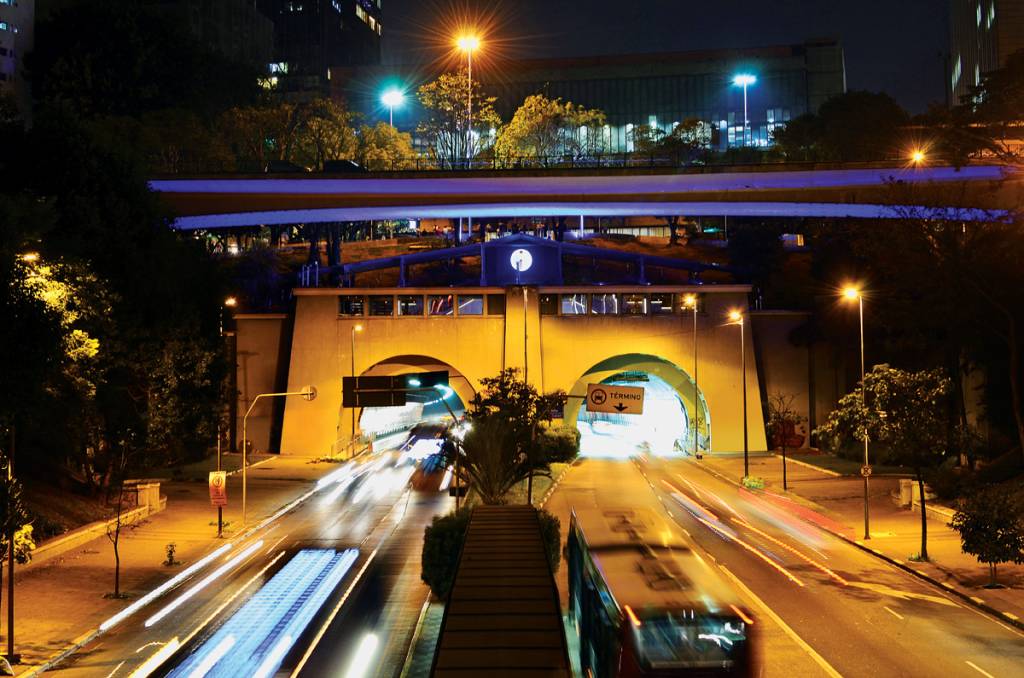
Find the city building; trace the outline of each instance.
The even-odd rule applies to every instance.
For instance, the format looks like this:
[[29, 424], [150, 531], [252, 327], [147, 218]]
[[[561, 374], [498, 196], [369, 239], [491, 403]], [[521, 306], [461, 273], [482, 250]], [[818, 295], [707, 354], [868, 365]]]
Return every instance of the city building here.
[[380, 0], [257, 0], [257, 7], [274, 22], [274, 57], [269, 68], [279, 90], [297, 97], [328, 94], [333, 69], [344, 67], [379, 64], [381, 57], [382, 13]]
[[983, 75], [1004, 65], [1008, 56], [1024, 47], [1024, 0], [950, 0], [950, 64], [949, 81], [950, 103], [954, 105], [962, 102], [970, 93], [971, 88], [979, 84]]
[[149, 4], [166, 14], [168, 19], [186, 28], [189, 33], [211, 49], [239, 62], [257, 65], [261, 70], [266, 69], [273, 57], [274, 23], [255, 7], [251, 0], [148, 0]]
[[[633, 151], [633, 130], [640, 126], [656, 127], [667, 133], [684, 120], [694, 117], [706, 123], [713, 146], [721, 150], [744, 145], [744, 95], [749, 125], [746, 131], [746, 145], [770, 146], [772, 130], [799, 115], [816, 111], [825, 100], [846, 91], [844, 51], [837, 41], [815, 41], [802, 44], [759, 48], [521, 60], [503, 63], [494, 69], [480, 68], [474, 72], [488, 94], [496, 97], [496, 109], [503, 121], [508, 121], [527, 96], [540, 93], [604, 111], [607, 117], [603, 146], [610, 152]], [[387, 111], [380, 103], [381, 92], [399, 82], [409, 94], [436, 74], [410, 73], [400, 67], [338, 69], [332, 82], [332, 93], [372, 119], [387, 119]], [[404, 110], [395, 112], [395, 126], [413, 132], [421, 115], [413, 96], [408, 96]]]
[[35, 0], [0, 0], [0, 94], [12, 96], [22, 113], [27, 116], [30, 111], [31, 97], [23, 69], [23, 58], [33, 48], [35, 12]]

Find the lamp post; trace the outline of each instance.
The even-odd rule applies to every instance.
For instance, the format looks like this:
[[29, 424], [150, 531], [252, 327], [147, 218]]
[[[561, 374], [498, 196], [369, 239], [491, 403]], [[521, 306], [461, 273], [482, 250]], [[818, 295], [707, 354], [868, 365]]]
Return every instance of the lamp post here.
[[684, 308], [692, 309], [693, 315], [693, 353], [694, 417], [694, 430], [693, 453], [694, 458], [701, 459], [702, 455], [700, 454], [698, 441], [699, 435], [699, 418], [700, 408], [698, 384], [698, 373], [697, 350], [698, 346], [697, 325], [698, 297], [694, 294], [687, 294], [684, 298]]
[[[843, 289], [843, 297], [849, 301], [857, 300], [859, 315], [860, 361], [861, 367], [861, 399], [862, 411], [866, 412], [865, 354], [864, 343], [864, 316], [863, 295], [859, 288], [854, 286], [848, 286]], [[864, 535], [865, 540], [870, 539], [869, 516], [869, 445], [867, 428], [865, 424], [863, 439], [863, 460], [864, 466], [862, 470], [863, 484]]]
[[401, 106], [404, 101], [404, 95], [400, 90], [392, 88], [384, 92], [381, 99], [382, 103], [389, 108], [389, 123], [392, 128], [394, 128], [393, 116], [394, 109]]
[[748, 145], [747, 140], [749, 127], [748, 110], [748, 87], [756, 84], [757, 80], [756, 76], [749, 74], [738, 74], [733, 79], [733, 85], [743, 87], [744, 115], [743, 142], [744, 146]]
[[472, 128], [472, 53], [480, 47], [480, 42], [479, 38], [473, 35], [464, 35], [458, 38], [457, 43], [458, 48], [467, 55], [467, 79], [468, 83], [467, 92], [467, 111], [466, 134], [466, 151], [467, 169], [471, 160]]
[[[225, 308], [233, 308], [237, 306], [237, 298], [230, 296], [224, 300], [220, 310], [219, 335], [223, 341], [224, 333], [224, 318]], [[223, 411], [217, 416], [217, 470], [219, 473], [222, 469], [222, 435], [221, 428]], [[217, 506], [217, 537], [222, 538], [223, 522], [223, 506]]]
[[740, 332], [742, 399], [743, 437], [744, 467], [744, 478], [749, 475], [749, 457], [748, 434], [747, 407], [745, 346], [745, 332], [744, 327], [745, 323], [744, 314], [739, 310], [732, 310], [729, 314], [730, 325], [731, 324], [740, 326]]
[[247, 418], [251, 413], [258, 401], [262, 398], [296, 396], [302, 396], [308, 401], [314, 400], [317, 395], [317, 389], [311, 385], [306, 387], [301, 391], [292, 392], [270, 393], [258, 394], [253, 400], [243, 418], [242, 453], [242, 526], [244, 527], [246, 523], [247, 503], [247, 443], [246, 435], [247, 427]]
[[[355, 364], [355, 341], [356, 333], [361, 332], [363, 328], [362, 324], [357, 324], [351, 327], [351, 343], [350, 358], [351, 362], [350, 369], [350, 375], [354, 378], [356, 377]], [[356, 409], [353, 407], [352, 414], [351, 425], [350, 444], [354, 445], [355, 435]]]

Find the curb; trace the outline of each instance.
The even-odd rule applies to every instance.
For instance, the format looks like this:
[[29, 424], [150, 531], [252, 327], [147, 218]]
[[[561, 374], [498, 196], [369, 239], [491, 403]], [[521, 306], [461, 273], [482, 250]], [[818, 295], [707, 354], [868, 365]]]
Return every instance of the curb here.
[[[896, 559], [868, 546], [861, 541], [855, 540], [811, 521], [799, 518], [804, 522], [853, 546], [864, 552], [874, 556], [907, 573], [948, 593], [956, 596], [969, 605], [1002, 622], [1009, 623], [1019, 630], [1024, 631], [1024, 622], [1015, 615], [997, 610], [980, 599], [958, 590], [946, 583], [942, 582], [927, 574], [908, 565], [903, 561]], [[741, 488], [748, 489], [741, 484], [719, 472], [704, 465], [698, 466], [706, 472], [724, 481]]]
[[421, 608], [410, 642], [408, 651], [404, 660], [402, 669], [399, 678], [407, 678], [412, 664], [412, 660], [415, 654], [416, 646], [422, 634], [423, 628], [430, 604], [432, 593], [429, 592]]
[[539, 508], [543, 508], [558, 486], [569, 471], [574, 466], [575, 460], [567, 465], [555, 480], [541, 499], [537, 506]]
[[795, 463], [806, 468], [834, 477], [844, 477], [844, 474], [817, 466], [813, 464], [806, 462], [787, 456], [786, 461], [790, 463]]

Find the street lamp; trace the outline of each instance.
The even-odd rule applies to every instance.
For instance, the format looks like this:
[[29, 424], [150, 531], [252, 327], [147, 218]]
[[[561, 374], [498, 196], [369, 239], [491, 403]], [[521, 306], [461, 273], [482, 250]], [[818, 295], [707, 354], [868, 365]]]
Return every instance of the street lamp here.
[[744, 479], [749, 475], [749, 458], [748, 435], [747, 408], [745, 344], [745, 321], [743, 312], [735, 309], [730, 311], [728, 317], [730, 324], [740, 326], [740, 331], [742, 399], [743, 436], [744, 466]]
[[[864, 318], [863, 295], [860, 289], [856, 286], [848, 285], [842, 291], [843, 298], [848, 301], [857, 301], [859, 313], [860, 358], [861, 368], [861, 399], [862, 411], [866, 413], [865, 353], [864, 344]], [[870, 471], [869, 458], [869, 445], [866, 421], [863, 436], [863, 458], [864, 466], [862, 470], [863, 484], [864, 520], [864, 540], [870, 539], [869, 518], [869, 475]]]
[[733, 85], [743, 87], [744, 111], [744, 120], [743, 145], [747, 146], [747, 138], [749, 129], [748, 108], [748, 87], [756, 84], [757, 80], [756, 76], [749, 74], [737, 74], [733, 79]]
[[389, 108], [389, 122], [390, 126], [394, 127], [393, 116], [394, 109], [401, 106], [404, 102], [405, 95], [402, 91], [393, 88], [384, 92], [381, 98], [382, 103]]
[[260, 398], [296, 396], [301, 396], [308, 401], [314, 400], [317, 395], [317, 390], [315, 386], [310, 385], [300, 391], [292, 392], [270, 393], [258, 394], [253, 400], [243, 418], [242, 465], [242, 526], [244, 527], [246, 523], [247, 501], [247, 440], [246, 436], [247, 426], [247, 419], [256, 405]]
[[912, 151], [910, 159], [913, 164], [918, 166], [922, 164], [926, 159], [926, 153], [921, 149], [917, 148]]
[[478, 37], [471, 35], [463, 35], [458, 38], [456, 43], [460, 51], [464, 52], [467, 57], [467, 78], [468, 82], [467, 93], [467, 110], [466, 151], [467, 167], [471, 158], [471, 147], [472, 139], [471, 135], [472, 121], [472, 60], [473, 52], [479, 49], [481, 43]]
[[[221, 431], [223, 410], [217, 415], [217, 470], [219, 473], [222, 469], [222, 433]], [[224, 301], [220, 310], [219, 335], [223, 341], [224, 334], [224, 308], [233, 308], [237, 306], [237, 299], [233, 296], [229, 296]], [[222, 538], [223, 522], [223, 507], [218, 505], [217, 510], [218, 515], [217, 522], [217, 534], [218, 538]], [[231, 369], [235, 369], [233, 365]]]
[[[363, 324], [357, 324], [351, 327], [351, 342], [350, 361], [351, 359], [350, 375], [354, 378], [356, 377], [355, 366], [355, 341], [356, 333], [363, 331]], [[350, 444], [354, 445], [355, 433], [356, 409], [353, 407], [351, 423], [351, 427]]]
[[693, 360], [694, 412], [694, 428], [693, 455], [697, 460], [702, 458], [698, 448], [700, 406], [699, 402], [697, 350], [698, 346], [697, 325], [698, 300], [697, 295], [692, 293], [684, 295], [683, 304], [684, 308], [692, 309], [693, 315]]

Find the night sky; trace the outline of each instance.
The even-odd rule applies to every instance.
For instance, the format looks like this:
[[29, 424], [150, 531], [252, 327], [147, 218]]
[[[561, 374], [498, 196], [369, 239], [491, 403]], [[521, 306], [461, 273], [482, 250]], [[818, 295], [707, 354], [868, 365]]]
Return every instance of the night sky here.
[[922, 112], [931, 101], [944, 101], [944, 76], [940, 52], [947, 51], [946, 0], [712, 0], [520, 0], [457, 2], [446, 0], [384, 0], [384, 62], [390, 64], [423, 64], [438, 58], [443, 50], [439, 29], [445, 17], [472, 14], [492, 17], [501, 53], [507, 58], [564, 56], [756, 46], [796, 43], [815, 38], [840, 38], [845, 48], [848, 88], [888, 92], [912, 112]]

